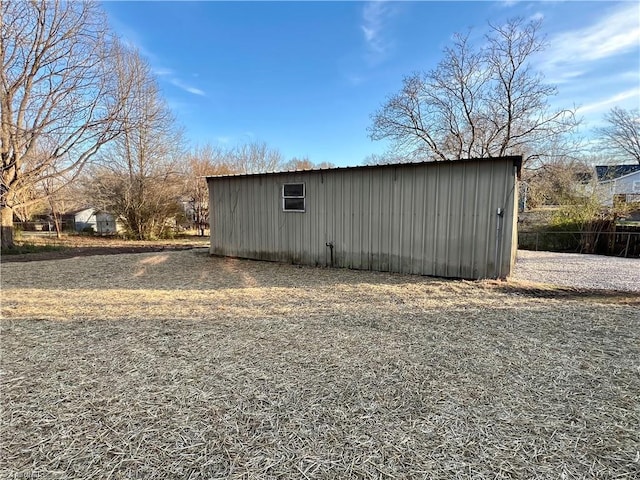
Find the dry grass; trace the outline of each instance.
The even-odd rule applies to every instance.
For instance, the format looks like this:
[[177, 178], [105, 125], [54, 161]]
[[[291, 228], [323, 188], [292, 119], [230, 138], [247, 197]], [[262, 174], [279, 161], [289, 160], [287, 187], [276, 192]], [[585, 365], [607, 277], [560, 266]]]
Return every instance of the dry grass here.
[[637, 295], [578, 291], [528, 284], [449, 281], [378, 273], [321, 269], [208, 257], [204, 249], [146, 254], [107, 256], [2, 265], [2, 405], [0, 479], [34, 474], [44, 478], [633, 478], [640, 476], [640, 330]]
[[152, 246], [181, 246], [185, 245], [196, 246], [208, 246], [209, 242], [209, 237], [201, 237], [194, 235], [183, 234], [170, 239], [150, 240], [130, 240], [114, 236], [87, 235], [69, 234], [65, 233], [61, 234], [60, 239], [56, 237], [55, 232], [18, 232], [15, 241], [17, 245], [27, 244], [39, 246], [55, 246], [72, 248], [95, 247], [119, 247]]

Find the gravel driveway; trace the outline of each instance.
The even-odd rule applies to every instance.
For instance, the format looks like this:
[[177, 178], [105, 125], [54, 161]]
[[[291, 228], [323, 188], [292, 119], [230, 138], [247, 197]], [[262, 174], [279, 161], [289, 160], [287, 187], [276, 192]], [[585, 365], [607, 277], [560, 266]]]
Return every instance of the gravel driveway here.
[[515, 270], [511, 278], [521, 280], [580, 288], [617, 290], [622, 291], [640, 291], [640, 259], [624, 258], [595, 255], [589, 255], [569, 253], [541, 252], [518, 250]]

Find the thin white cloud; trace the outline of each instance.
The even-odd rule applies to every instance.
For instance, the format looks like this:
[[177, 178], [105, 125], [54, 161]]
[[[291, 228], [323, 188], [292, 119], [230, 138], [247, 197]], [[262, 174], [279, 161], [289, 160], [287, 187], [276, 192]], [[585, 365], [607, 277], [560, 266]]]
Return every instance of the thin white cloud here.
[[205, 92], [201, 90], [194, 87], [185, 87], [185, 90], [190, 93], [201, 96], [205, 96]]
[[136, 50], [144, 57], [150, 61], [155, 58], [152, 52], [145, 48], [140, 34], [134, 29], [114, 15], [110, 13], [109, 18], [110, 24], [118, 34], [119, 40], [125, 46]]
[[187, 92], [195, 95], [204, 96], [206, 95], [204, 91], [195, 87], [186, 84], [179, 79], [174, 77], [169, 79], [170, 83], [179, 88]]
[[549, 38], [550, 47], [546, 53], [544, 62], [547, 68], [552, 69], [556, 68], [561, 69], [567, 65], [574, 65], [608, 58], [630, 52], [638, 48], [640, 41], [640, 22], [638, 21], [640, 13], [640, 5], [634, 2], [625, 3], [619, 8], [613, 11], [594, 24], [581, 29], [561, 33]]
[[369, 60], [382, 60], [387, 53], [391, 45], [390, 41], [386, 36], [384, 31], [388, 18], [392, 13], [392, 9], [388, 2], [377, 0], [365, 4], [362, 15], [362, 22], [360, 26], [367, 47]]
[[608, 110], [614, 106], [618, 105], [629, 99], [636, 98], [640, 98], [640, 87], [636, 87], [622, 92], [620, 92], [603, 100], [599, 100], [586, 105], [582, 106], [577, 109], [577, 113], [581, 115], [588, 113], [591, 114], [603, 112]]
[[[137, 50], [150, 64], [154, 75], [189, 93], [200, 96], [206, 96], [206, 93], [202, 90], [187, 84], [178, 77], [173, 69], [165, 67], [158, 67], [154, 64], [159, 64], [166, 63], [150, 50], [145, 47], [141, 35], [136, 31], [125, 23], [114, 17], [111, 17], [111, 21], [116, 27], [116, 31], [118, 31], [120, 36], [120, 40], [126, 45]], [[198, 73], [191, 75], [197, 78]]]

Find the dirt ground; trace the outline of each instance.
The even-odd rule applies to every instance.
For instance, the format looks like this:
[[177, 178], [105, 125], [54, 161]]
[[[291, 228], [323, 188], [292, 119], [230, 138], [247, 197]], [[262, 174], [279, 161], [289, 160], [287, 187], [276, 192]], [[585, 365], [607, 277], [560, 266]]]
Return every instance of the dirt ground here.
[[2, 265], [2, 326], [0, 368], [0, 478], [85, 479], [89, 478], [292, 479], [308, 478], [388, 479], [638, 478], [640, 474], [640, 380], [637, 369], [640, 356], [640, 327], [638, 294], [568, 289], [522, 282], [466, 282], [372, 272], [316, 268], [210, 257], [205, 247], [192, 250], [93, 256]]
[[519, 250], [515, 267], [511, 278], [516, 281], [520, 280], [583, 289], [614, 290], [640, 293], [640, 259], [634, 258], [624, 258], [609, 256], [580, 254], [574, 253], [540, 252]]
[[[619, 291], [640, 292], [640, 261], [635, 259], [590, 255], [527, 251], [519, 249], [517, 261], [512, 273], [511, 280], [559, 286], [581, 290], [590, 290], [594, 289]], [[1, 263], [42, 261], [101, 255], [111, 255], [135, 253], [146, 253], [209, 247], [208, 237], [185, 236], [174, 240], [142, 241], [127, 241], [106, 237], [76, 236], [65, 236], [59, 240], [48, 234], [32, 234], [22, 240], [37, 245], [53, 245], [61, 248], [56, 250], [33, 253], [4, 255], [0, 257]]]

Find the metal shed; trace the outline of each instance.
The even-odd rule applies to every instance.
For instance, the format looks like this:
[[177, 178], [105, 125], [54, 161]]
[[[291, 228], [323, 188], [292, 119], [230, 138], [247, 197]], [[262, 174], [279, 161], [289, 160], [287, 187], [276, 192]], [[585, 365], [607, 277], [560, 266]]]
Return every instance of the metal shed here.
[[210, 254], [300, 264], [395, 272], [467, 279], [503, 278], [509, 275], [515, 260], [517, 213], [517, 179], [522, 161], [521, 156], [444, 162], [430, 162], [207, 177], [209, 192], [211, 237]]

